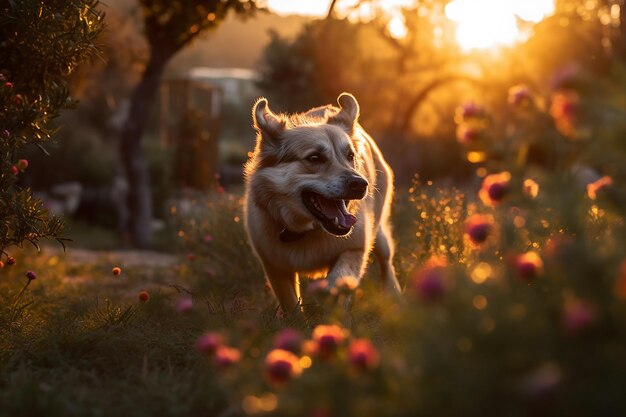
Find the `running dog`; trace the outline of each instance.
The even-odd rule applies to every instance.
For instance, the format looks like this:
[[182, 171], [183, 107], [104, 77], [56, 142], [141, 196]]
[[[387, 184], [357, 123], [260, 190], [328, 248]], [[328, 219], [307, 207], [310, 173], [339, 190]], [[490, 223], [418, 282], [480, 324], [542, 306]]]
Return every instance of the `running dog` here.
[[389, 221], [389, 215], [393, 192], [393, 173], [374, 141], [358, 123], [360, 109], [357, 100], [351, 94], [343, 93], [338, 98], [339, 108], [329, 105], [312, 109], [305, 113], [290, 115], [276, 114], [271, 111], [266, 98], [261, 98], [254, 104], [252, 114], [257, 136], [255, 149], [245, 168], [245, 225], [250, 242], [263, 267], [268, 280], [284, 312], [293, 312], [301, 302], [299, 276], [304, 275], [314, 278], [326, 277], [329, 289], [335, 288], [339, 278], [352, 277], [358, 284], [365, 271], [371, 250], [379, 261], [383, 286], [393, 294], [399, 294], [400, 288], [392, 262], [394, 248]]

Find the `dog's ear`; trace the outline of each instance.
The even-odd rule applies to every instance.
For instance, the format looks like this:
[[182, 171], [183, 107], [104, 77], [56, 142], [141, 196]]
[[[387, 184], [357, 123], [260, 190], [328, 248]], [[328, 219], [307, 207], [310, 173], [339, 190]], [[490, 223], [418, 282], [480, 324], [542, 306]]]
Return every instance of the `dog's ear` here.
[[260, 98], [256, 102], [253, 107], [252, 113], [253, 121], [255, 129], [261, 133], [261, 138], [273, 142], [277, 141], [280, 134], [285, 128], [286, 124], [286, 120], [275, 114], [269, 109], [268, 101], [264, 98]]
[[360, 111], [359, 105], [355, 97], [351, 94], [343, 92], [338, 98], [337, 101], [340, 107], [340, 111], [329, 118], [328, 123], [342, 126], [347, 129], [348, 132], [352, 132], [356, 123], [357, 123]]

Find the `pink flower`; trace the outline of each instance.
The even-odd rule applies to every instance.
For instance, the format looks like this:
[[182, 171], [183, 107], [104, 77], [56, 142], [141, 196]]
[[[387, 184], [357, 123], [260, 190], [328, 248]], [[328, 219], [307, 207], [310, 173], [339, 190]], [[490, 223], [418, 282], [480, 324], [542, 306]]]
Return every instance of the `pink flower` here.
[[482, 134], [483, 129], [464, 123], [462, 123], [457, 126], [456, 133], [456, 138], [458, 142], [462, 144], [467, 145], [477, 142], [480, 138]]
[[346, 331], [337, 325], [318, 325], [313, 332], [313, 348], [315, 355], [322, 359], [329, 359], [335, 356], [338, 348], [346, 338]]
[[27, 271], [25, 275], [28, 280], [31, 281], [37, 279], [37, 274], [35, 272], [31, 271]]
[[479, 197], [483, 203], [488, 206], [494, 206], [500, 203], [509, 192], [511, 175], [509, 172], [504, 171], [496, 174], [487, 175], [484, 179], [480, 190], [479, 191]]
[[213, 239], [212, 235], [208, 234], [205, 234], [203, 238], [204, 243], [210, 243], [214, 240]]
[[195, 346], [196, 350], [200, 353], [204, 354], [213, 355], [216, 351], [222, 344], [222, 336], [218, 333], [212, 332], [208, 332], [197, 339]]
[[571, 333], [578, 333], [585, 330], [587, 328], [594, 322], [596, 315], [596, 308], [588, 302], [577, 299], [572, 296], [567, 299], [564, 305], [563, 314], [563, 325], [566, 330]]
[[223, 370], [231, 367], [240, 361], [241, 355], [238, 349], [225, 346], [218, 346], [214, 354], [213, 359], [213, 363], [216, 368]]
[[10, 82], [5, 82], [4, 85], [4, 87], [8, 89], [12, 89], [13, 88], [13, 84]]
[[287, 328], [278, 333], [274, 339], [273, 344], [274, 348], [288, 351], [292, 352], [296, 354], [301, 351], [302, 335], [296, 330]]
[[518, 277], [525, 281], [529, 281], [535, 278], [543, 272], [543, 262], [541, 258], [535, 251], [530, 251], [523, 254], [518, 255], [515, 262], [515, 268], [517, 272]]
[[515, 107], [526, 107], [532, 104], [532, 94], [528, 86], [524, 85], [518, 85], [510, 88], [508, 94], [508, 103]]
[[11, 171], [14, 176], [15, 174], [15, 176], [19, 174], [19, 170], [16, 165], [12, 165], [11, 167]]
[[490, 220], [486, 216], [478, 214], [475, 214], [466, 220], [465, 225], [465, 234], [469, 237], [470, 241], [476, 245], [479, 245], [485, 242], [489, 236], [492, 230], [493, 226]]
[[193, 308], [193, 301], [191, 297], [181, 297], [176, 303], [176, 311], [180, 313], [185, 313], [191, 311]]
[[442, 298], [447, 291], [448, 284], [447, 261], [441, 257], [433, 257], [428, 260], [424, 266], [416, 270], [412, 275], [411, 279], [418, 297], [425, 301], [436, 301]]
[[365, 339], [355, 339], [350, 344], [348, 348], [348, 360], [353, 367], [359, 371], [366, 371], [375, 368], [379, 362], [379, 354], [377, 350], [369, 340]]
[[298, 358], [290, 351], [279, 349], [271, 350], [266, 357], [265, 364], [267, 375], [271, 382], [277, 384], [283, 384], [301, 375], [302, 371]]
[[456, 108], [455, 121], [459, 123], [466, 121], [469, 119], [477, 119], [484, 118], [486, 114], [485, 108], [482, 106], [473, 102], [467, 102]]

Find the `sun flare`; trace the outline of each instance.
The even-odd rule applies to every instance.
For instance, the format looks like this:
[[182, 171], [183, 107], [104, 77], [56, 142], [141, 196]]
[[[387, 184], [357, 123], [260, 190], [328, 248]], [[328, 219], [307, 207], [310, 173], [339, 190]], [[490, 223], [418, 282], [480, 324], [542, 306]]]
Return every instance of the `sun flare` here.
[[463, 50], [484, 49], [505, 45], [511, 45], [528, 37], [528, 32], [520, 29], [518, 23], [519, 19], [532, 23], [537, 23], [554, 12], [554, 0], [454, 0], [446, 6], [446, 14], [449, 19], [457, 23], [456, 39]]

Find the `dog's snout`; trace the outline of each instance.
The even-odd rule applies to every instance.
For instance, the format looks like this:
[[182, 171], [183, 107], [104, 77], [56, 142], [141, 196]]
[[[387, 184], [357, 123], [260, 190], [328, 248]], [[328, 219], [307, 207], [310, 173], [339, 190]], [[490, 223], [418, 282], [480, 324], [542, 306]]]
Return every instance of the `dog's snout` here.
[[368, 181], [362, 177], [357, 175], [352, 175], [354, 176], [349, 177], [347, 181], [347, 188], [350, 194], [359, 198], [362, 198], [366, 194], [368, 185]]

